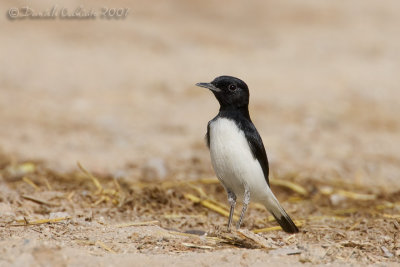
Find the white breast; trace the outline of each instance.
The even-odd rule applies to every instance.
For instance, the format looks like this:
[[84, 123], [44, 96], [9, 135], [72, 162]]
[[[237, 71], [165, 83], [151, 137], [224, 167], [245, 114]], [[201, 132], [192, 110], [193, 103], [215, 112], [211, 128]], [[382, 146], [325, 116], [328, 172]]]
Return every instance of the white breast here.
[[265, 179], [262, 169], [259, 163], [253, 156], [248, 143], [242, 131], [238, 128], [233, 120], [223, 118], [219, 118], [210, 123], [210, 153], [213, 167], [217, 176], [226, 188], [232, 190], [240, 200], [243, 196], [245, 184], [249, 187], [251, 194], [251, 199], [256, 200], [264, 198], [270, 191]]

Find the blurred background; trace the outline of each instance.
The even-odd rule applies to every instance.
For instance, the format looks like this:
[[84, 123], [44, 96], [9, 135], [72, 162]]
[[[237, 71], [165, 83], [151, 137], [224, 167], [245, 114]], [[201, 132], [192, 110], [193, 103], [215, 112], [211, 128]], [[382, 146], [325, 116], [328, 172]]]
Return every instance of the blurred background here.
[[[400, 1], [289, 1], [231, 1], [223, 3], [215, 1], [157, 1], [1, 1], [0, 46], [0, 147], [3, 153], [14, 155], [17, 159], [43, 160], [50, 166], [63, 170], [75, 169], [77, 161], [98, 172], [126, 172], [132, 179], [141, 178], [143, 165], [162, 169], [161, 178], [171, 176], [182, 170], [185, 179], [213, 175], [207, 149], [204, 143], [207, 122], [218, 113], [218, 103], [209, 91], [193, 86], [198, 82], [209, 82], [217, 76], [225, 74], [239, 77], [248, 84], [251, 92], [250, 106], [252, 118], [264, 141], [270, 161], [273, 176], [278, 174], [319, 179], [337, 179], [364, 184], [387, 185], [388, 190], [398, 190], [400, 186], [400, 89]], [[10, 8], [26, 6], [40, 12], [55, 7], [73, 10], [79, 7], [100, 11], [102, 7], [130, 9], [125, 19], [109, 19], [97, 17], [93, 19], [9, 19], [6, 14]]]

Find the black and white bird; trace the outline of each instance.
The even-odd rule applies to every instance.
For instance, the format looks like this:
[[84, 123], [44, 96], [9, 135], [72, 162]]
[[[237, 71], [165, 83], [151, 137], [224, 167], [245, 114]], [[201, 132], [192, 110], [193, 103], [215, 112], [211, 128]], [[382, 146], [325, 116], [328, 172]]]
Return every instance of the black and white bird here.
[[269, 186], [269, 169], [267, 155], [261, 138], [256, 128], [250, 118], [248, 107], [249, 101], [249, 92], [248, 87], [245, 82], [237, 78], [229, 76], [221, 76], [216, 78], [210, 83], [197, 83], [196, 85], [211, 90], [219, 102], [220, 106], [218, 115], [208, 123], [206, 137], [206, 141], [209, 148], [213, 167], [217, 177], [224, 187], [227, 192], [228, 198], [230, 205], [230, 213], [228, 223], [228, 231], [230, 228], [235, 206], [237, 200], [242, 202], [243, 206], [237, 226], [239, 229], [248, 205], [251, 199], [264, 205], [280, 225], [284, 231], [291, 233], [295, 233], [299, 231], [294, 223], [275, 197]]

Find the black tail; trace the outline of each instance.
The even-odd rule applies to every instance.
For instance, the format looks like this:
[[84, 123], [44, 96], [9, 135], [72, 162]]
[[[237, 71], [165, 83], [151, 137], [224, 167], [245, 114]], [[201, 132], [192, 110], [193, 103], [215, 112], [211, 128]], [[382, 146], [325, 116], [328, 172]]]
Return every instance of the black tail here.
[[285, 232], [292, 233], [298, 233], [299, 231], [297, 227], [290, 217], [282, 207], [270, 190], [272, 196], [265, 199], [264, 203], [263, 203], [269, 212], [273, 215], [275, 219], [279, 224]]
[[283, 213], [280, 214], [280, 217], [279, 217], [274, 214], [272, 214], [276, 220], [285, 232], [292, 233], [298, 233], [299, 231], [299, 230], [295, 224], [286, 212], [283, 209]]

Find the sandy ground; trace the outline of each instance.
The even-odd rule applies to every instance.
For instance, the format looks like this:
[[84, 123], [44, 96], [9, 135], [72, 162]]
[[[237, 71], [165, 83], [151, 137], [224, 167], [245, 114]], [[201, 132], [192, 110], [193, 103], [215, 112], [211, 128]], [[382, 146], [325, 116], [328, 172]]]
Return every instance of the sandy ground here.
[[[30, 5], [35, 11], [50, 9], [54, 1], [28, 2], [1, 2], [0, 45], [0, 148], [3, 152], [0, 210], [2, 214], [0, 264], [77, 265], [84, 260], [86, 265], [127, 265], [134, 260], [138, 265], [147, 263], [192, 265], [193, 259], [205, 265], [232, 261], [244, 265], [311, 263], [366, 263], [399, 261], [396, 228], [398, 224], [398, 192], [400, 188], [400, 108], [399, 104], [400, 42], [400, 2], [361, 1], [345, 2], [295, 1], [289, 4], [277, 1], [251, 2], [232, 1], [227, 4], [211, 1], [162, 1], [142, 2], [114, 1], [112, 6], [130, 8], [128, 16], [122, 20], [96, 18], [91, 20], [34, 19], [10, 20], [5, 15], [10, 8]], [[234, 245], [200, 243], [213, 249], [188, 248], [163, 249], [163, 245], [150, 242], [147, 251], [138, 250], [134, 232], [148, 231], [143, 238], [150, 239], [167, 228], [182, 231], [197, 229], [210, 233], [223, 226], [226, 218], [197, 206], [192, 210], [166, 210], [160, 205], [158, 213], [126, 212], [127, 207], [138, 204], [122, 201], [120, 208], [107, 200], [100, 203], [93, 187], [81, 188], [79, 180], [57, 179], [58, 175], [70, 177], [78, 161], [109, 184], [114, 176], [130, 188], [137, 182], [174, 181], [193, 181], [214, 176], [203, 139], [207, 123], [217, 112], [217, 103], [210, 93], [194, 86], [195, 82], [205, 82], [223, 74], [237, 76], [246, 81], [251, 89], [251, 115], [267, 147], [273, 177], [297, 183], [307, 188], [307, 196], [280, 189], [278, 196], [298, 218], [305, 219], [311, 216], [333, 216], [332, 210], [383, 206], [374, 218], [370, 210], [355, 214], [350, 212], [344, 221], [335, 222], [334, 216], [326, 222], [329, 227], [336, 227], [324, 241], [316, 235], [324, 231], [312, 220], [305, 221], [302, 233], [292, 238], [278, 231], [262, 235], [275, 250], [286, 248], [301, 250], [300, 255], [273, 254], [257, 247], [239, 248]], [[16, 227], [8, 226], [24, 217], [29, 221], [46, 218], [56, 212], [66, 212], [71, 219], [53, 224]], [[205, 213], [206, 219], [182, 227], [178, 220], [166, 221], [159, 218], [160, 214], [176, 212], [187, 214]], [[377, 197], [371, 202], [334, 202], [341, 187]], [[81, 6], [98, 10], [105, 6], [111, 7], [108, 1], [57, 2], [56, 7], [74, 9]], [[22, 175], [8, 172], [22, 162], [34, 162], [40, 169], [26, 174], [38, 188], [29, 185]], [[120, 222], [159, 220], [159, 225], [118, 231], [113, 226]], [[267, 218], [267, 212], [256, 209], [245, 226], [251, 229], [274, 226], [269, 221], [254, 223], [255, 218]], [[23, 195], [31, 195], [49, 201], [63, 199], [57, 207], [31, 203]], [[224, 193], [213, 188], [203, 189], [224, 204]], [[80, 198], [68, 197], [71, 192], [78, 195], [90, 193], [96, 196], [78, 205]], [[173, 199], [181, 199], [188, 189], [175, 188]], [[85, 225], [87, 214], [97, 214], [92, 225]], [[308, 201], [304, 209], [290, 197]], [[98, 239], [112, 248], [111, 252], [103, 248]], [[334, 188], [333, 192], [324, 195], [324, 187]], [[333, 235], [334, 231], [344, 238], [339, 242]], [[382, 246], [393, 255], [386, 258]], [[40, 168], [48, 169], [57, 175], [42, 172]], [[356, 245], [345, 243], [358, 238]], [[311, 197], [314, 192], [324, 200]], [[388, 237], [377, 240], [375, 235]], [[51, 189], [42, 181], [45, 177]], [[322, 212], [319, 205], [329, 209]], [[97, 229], [93, 235], [88, 229]], [[128, 195], [133, 192], [120, 190]], [[107, 239], [111, 234], [116, 240]]]

